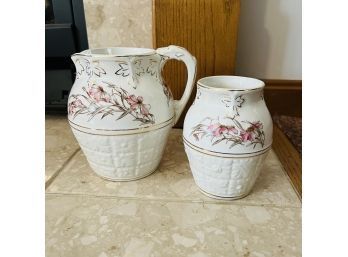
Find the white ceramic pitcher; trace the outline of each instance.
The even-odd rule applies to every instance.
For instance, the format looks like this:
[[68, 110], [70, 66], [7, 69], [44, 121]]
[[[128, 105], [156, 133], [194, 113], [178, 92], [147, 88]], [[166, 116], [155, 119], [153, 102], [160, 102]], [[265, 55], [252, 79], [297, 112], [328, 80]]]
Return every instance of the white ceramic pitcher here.
[[[72, 59], [76, 67], [76, 79], [69, 96], [68, 103], [68, 117], [71, 128], [93, 170], [103, 178], [118, 181], [138, 179], [146, 176], [155, 171], [161, 159], [169, 131], [179, 118], [191, 94], [196, 72], [196, 60], [186, 49], [176, 46], [170, 46], [155, 50], [142, 48], [124, 48], [120, 47], [110, 48], [90, 49], [73, 55]], [[171, 92], [164, 84], [162, 80], [161, 71], [164, 64], [168, 59], [176, 59], [184, 62], [188, 70], [188, 78], [184, 93], [180, 101], [173, 100]]]

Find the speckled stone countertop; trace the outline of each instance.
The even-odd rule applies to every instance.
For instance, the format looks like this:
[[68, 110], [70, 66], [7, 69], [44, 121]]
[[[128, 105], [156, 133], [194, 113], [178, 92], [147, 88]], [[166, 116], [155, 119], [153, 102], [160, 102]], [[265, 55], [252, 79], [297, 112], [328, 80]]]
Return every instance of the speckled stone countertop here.
[[117, 256], [134, 257], [185, 256], [192, 257], [239, 256], [243, 257], [282, 256], [301, 256], [301, 204], [286, 175], [275, 153], [271, 151], [251, 194], [243, 199], [228, 202], [209, 198], [200, 193], [195, 185], [182, 144], [182, 129], [172, 129], [161, 164], [155, 173], [143, 179], [131, 182], [112, 182], [104, 180], [93, 173], [72, 134], [65, 117], [46, 116], [46, 256], [83, 257], [113, 257]]

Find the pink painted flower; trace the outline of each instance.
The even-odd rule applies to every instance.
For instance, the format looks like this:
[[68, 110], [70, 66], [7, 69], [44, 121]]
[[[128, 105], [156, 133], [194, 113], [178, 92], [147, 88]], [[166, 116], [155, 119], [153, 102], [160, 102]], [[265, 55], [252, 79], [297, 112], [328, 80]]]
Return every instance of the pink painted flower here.
[[222, 135], [224, 133], [229, 134], [233, 133], [234, 134], [238, 134], [238, 130], [233, 126], [228, 126], [222, 125], [219, 123], [215, 123], [217, 124], [212, 124], [207, 127], [208, 131], [216, 137]]
[[151, 113], [149, 111], [150, 105], [142, 104], [140, 107], [140, 111], [143, 116], [147, 116]]
[[254, 139], [254, 133], [249, 131], [241, 131], [240, 135], [243, 142], [249, 141], [253, 141]]
[[227, 127], [228, 131], [228, 134], [234, 133], [232, 134], [238, 134], [238, 130], [233, 126], [229, 126]]
[[262, 123], [259, 121], [255, 122], [252, 122], [251, 124], [253, 127], [258, 129], [262, 129], [263, 127]]
[[75, 113], [77, 109], [79, 109], [83, 107], [84, 107], [84, 106], [81, 100], [80, 99], [76, 99], [76, 98], [71, 102], [69, 103], [68, 108], [68, 113], [71, 115]]
[[89, 96], [97, 102], [102, 102], [100, 101], [106, 102], [110, 102], [110, 98], [109, 96], [103, 88], [103, 87], [95, 85], [93, 85], [88, 89], [87, 93]]
[[130, 108], [134, 111], [135, 111], [139, 110], [140, 112], [143, 116], [147, 116], [150, 114], [149, 109], [150, 109], [150, 105], [146, 104], [143, 103], [143, 97], [141, 96], [136, 97], [135, 95], [129, 95], [131, 96], [127, 96], [125, 99], [130, 106]]
[[130, 107], [132, 110], [136, 110], [138, 107], [139, 103], [142, 103], [143, 99], [141, 96], [136, 97], [135, 95], [129, 95], [131, 96], [127, 96], [125, 99], [130, 106]]
[[220, 124], [218, 123], [214, 124], [210, 124], [207, 128], [209, 132], [215, 136], [219, 136], [221, 135], [223, 131], [220, 128]]
[[250, 124], [252, 125], [250, 126], [245, 130], [241, 131], [240, 135], [242, 139], [243, 142], [249, 141], [253, 141], [255, 138], [256, 130], [260, 128], [262, 128], [262, 124], [259, 122], [255, 122]]

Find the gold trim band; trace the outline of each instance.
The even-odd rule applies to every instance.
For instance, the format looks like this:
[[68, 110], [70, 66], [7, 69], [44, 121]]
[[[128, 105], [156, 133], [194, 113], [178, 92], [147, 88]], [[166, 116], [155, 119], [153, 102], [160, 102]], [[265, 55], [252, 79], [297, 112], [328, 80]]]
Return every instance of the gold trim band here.
[[146, 177], [156, 172], [158, 167], [155, 168], [157, 169], [152, 170], [149, 172], [139, 176], [134, 177], [122, 178], [113, 178], [107, 177], [97, 173], [94, 169], [93, 171], [95, 175], [96, 174], [99, 178], [110, 181], [117, 182], [126, 182], [138, 180]]
[[69, 123], [74, 125], [74, 126], [82, 128], [87, 130], [98, 131], [116, 132], [125, 131], [130, 131], [141, 130], [146, 129], [151, 127], [155, 127], [155, 128], [163, 124], [167, 123], [175, 118], [175, 116], [172, 116], [171, 118], [163, 122], [152, 125], [144, 126], [139, 128], [127, 129], [116, 130], [98, 129], [92, 129], [92, 128], [79, 125], [70, 120], [68, 116], [68, 119]]
[[258, 156], [264, 154], [270, 150], [271, 149], [271, 145], [264, 149], [256, 152], [251, 153], [235, 154], [224, 153], [207, 150], [196, 146], [191, 143], [186, 139], [183, 136], [183, 139], [184, 145], [188, 146], [188, 147], [201, 153], [206, 154], [212, 156], [226, 158], [248, 158]]
[[[75, 125], [70, 124], [72, 129], [73, 129], [86, 134], [102, 136], [115, 136], [132, 135], [139, 134], [149, 132], [158, 130], [166, 127], [170, 125], [172, 125], [170, 119], [170, 122], [168, 122], [164, 125], [163, 126], [154, 128], [148, 129], [150, 127], [145, 128], [138, 132], [129, 133], [125, 133], [128, 131], [124, 129], [124, 133], [119, 131], [109, 131], [97, 134], [98, 133], [92, 133], [85, 131], [82, 130], [75, 127], [73, 126]], [[90, 129], [90, 130], [94, 131], [91, 129]]]
[[202, 194], [214, 199], [225, 201], [228, 201], [240, 199], [246, 197], [248, 194], [249, 196], [250, 191], [244, 194], [237, 196], [220, 196], [213, 194], [210, 193], [202, 189], [201, 187], [197, 185], [197, 186], [199, 190]]
[[154, 125], [149, 125], [144, 127], [129, 129], [120, 129], [116, 130], [106, 129], [94, 129], [82, 126], [75, 123], [68, 119], [70, 126], [71, 126], [77, 129], [76, 127], [78, 127], [83, 130], [88, 131], [102, 131], [103, 134], [103, 132], [110, 133], [116, 132], [118, 133], [127, 132], [127, 133], [131, 131], [135, 134], [138, 133], [135, 131], [142, 131], [151, 129], [155, 129], [162, 125], [163, 124], [167, 124], [171, 122], [175, 117], [174, 116], [170, 118], [170, 119]]

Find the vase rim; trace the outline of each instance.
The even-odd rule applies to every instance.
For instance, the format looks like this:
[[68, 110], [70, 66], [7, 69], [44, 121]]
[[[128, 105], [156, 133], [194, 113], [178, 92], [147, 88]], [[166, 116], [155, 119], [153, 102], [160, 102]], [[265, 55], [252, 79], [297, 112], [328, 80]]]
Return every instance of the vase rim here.
[[219, 76], [210, 76], [202, 78], [197, 81], [197, 85], [200, 87], [207, 89], [221, 91], [252, 91], [259, 90], [263, 89], [265, 85], [263, 81], [253, 78], [249, 77], [237, 76], [231, 76], [227, 75], [225, 76], [221, 75]]

